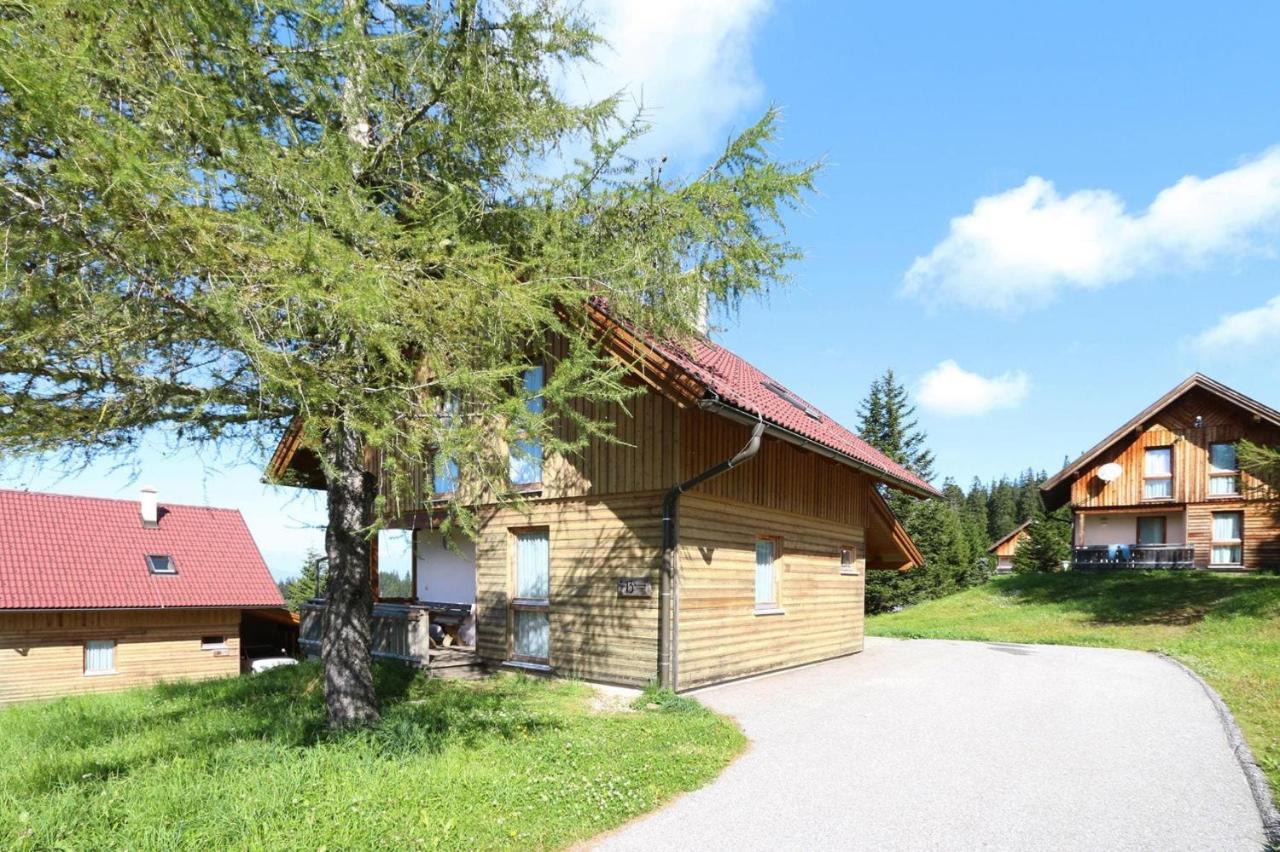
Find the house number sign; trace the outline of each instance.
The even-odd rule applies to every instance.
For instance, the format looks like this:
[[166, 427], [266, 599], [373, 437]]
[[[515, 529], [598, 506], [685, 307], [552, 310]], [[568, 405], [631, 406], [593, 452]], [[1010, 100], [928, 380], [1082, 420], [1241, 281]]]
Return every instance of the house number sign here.
[[651, 583], [648, 579], [640, 578], [622, 578], [618, 580], [618, 596], [623, 597], [642, 598], [651, 597], [652, 591]]

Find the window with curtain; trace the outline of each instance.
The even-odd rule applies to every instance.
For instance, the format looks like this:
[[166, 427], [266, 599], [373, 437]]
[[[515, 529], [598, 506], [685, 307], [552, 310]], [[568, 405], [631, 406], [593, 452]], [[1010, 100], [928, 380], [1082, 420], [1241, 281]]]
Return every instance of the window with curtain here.
[[[533, 485], [542, 482], [543, 449], [540, 441], [525, 436], [513, 442], [509, 460], [509, 479], [513, 485]], [[544, 405], [542, 394], [544, 382], [544, 368], [540, 365], [526, 370], [523, 377], [523, 385], [527, 408], [531, 413], [538, 414], [542, 413]]]
[[1235, 443], [1215, 443], [1210, 445], [1209, 452], [1210, 461], [1209, 488], [1209, 496], [1237, 495], [1239, 491], [1238, 467]]
[[1167, 519], [1163, 516], [1153, 516], [1149, 517], [1139, 517], [1137, 521], [1138, 545], [1154, 545], [1165, 544], [1167, 539]]
[[1144, 456], [1144, 484], [1143, 499], [1166, 499], [1172, 497], [1172, 447], [1154, 447], [1146, 449]]
[[776, 542], [771, 539], [760, 539], [756, 541], [755, 600], [756, 609], [777, 609], [777, 595], [775, 567], [777, 552]]
[[1242, 561], [1243, 516], [1241, 512], [1214, 512], [1213, 517], [1211, 555], [1211, 563], [1215, 565], [1241, 565]]
[[114, 655], [116, 644], [114, 640], [93, 640], [85, 642], [84, 655], [84, 675], [115, 674]]
[[511, 643], [514, 656], [520, 660], [544, 663], [549, 659], [549, 532], [544, 530], [517, 533], [515, 537], [515, 592], [512, 604]]

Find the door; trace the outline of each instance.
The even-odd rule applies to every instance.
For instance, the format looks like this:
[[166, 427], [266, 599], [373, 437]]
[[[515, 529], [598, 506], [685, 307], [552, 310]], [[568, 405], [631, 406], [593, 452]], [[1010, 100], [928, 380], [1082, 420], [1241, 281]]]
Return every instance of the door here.
[[547, 530], [517, 532], [514, 536], [515, 553], [514, 586], [509, 622], [511, 655], [513, 660], [546, 665], [549, 661], [549, 534]]

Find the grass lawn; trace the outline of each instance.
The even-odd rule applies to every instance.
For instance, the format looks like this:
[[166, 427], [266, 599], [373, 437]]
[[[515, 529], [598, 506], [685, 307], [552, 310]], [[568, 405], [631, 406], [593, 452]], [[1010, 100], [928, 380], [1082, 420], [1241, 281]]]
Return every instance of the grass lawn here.
[[869, 617], [867, 633], [888, 637], [956, 639], [1112, 647], [1162, 651], [1184, 662], [1208, 681], [1229, 705], [1275, 792], [1280, 797], [1280, 577], [1272, 575], [1231, 575], [1196, 572], [1126, 573], [1109, 574], [1073, 573], [1000, 577], [983, 586], [893, 613]]
[[690, 700], [657, 694], [641, 697], [634, 710], [594, 708], [592, 689], [580, 684], [510, 676], [475, 682], [428, 680], [400, 666], [380, 666], [377, 673], [384, 722], [374, 731], [329, 736], [323, 729], [322, 686], [316, 663], [251, 676], [197, 684], [172, 684], [111, 695], [77, 697], [0, 709], [0, 848], [276, 849], [560, 847], [593, 836], [714, 778], [746, 744], [737, 726]]

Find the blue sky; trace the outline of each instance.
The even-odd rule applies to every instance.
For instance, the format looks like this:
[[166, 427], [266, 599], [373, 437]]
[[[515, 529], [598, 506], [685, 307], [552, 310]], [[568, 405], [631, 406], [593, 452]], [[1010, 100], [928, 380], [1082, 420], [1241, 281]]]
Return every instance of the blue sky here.
[[[791, 237], [806, 253], [791, 287], [745, 306], [716, 337], [849, 426], [871, 378], [891, 366], [916, 394], [941, 476], [987, 479], [1031, 466], [1052, 471], [1196, 369], [1275, 406], [1280, 402], [1280, 187], [1280, 51], [1280, 5], [1265, 3], [872, 4], [706, 0], [692, 7], [677, 0], [592, 0], [614, 49], [566, 85], [597, 94], [624, 85], [643, 96], [655, 125], [645, 153], [667, 153], [675, 168], [693, 172], [728, 135], [773, 102], [784, 108], [782, 158], [827, 160], [809, 209], [791, 219]], [[68, 476], [11, 463], [4, 468], [3, 485], [132, 498], [142, 481], [157, 484], [161, 500], [241, 507], [275, 575], [293, 574], [308, 544], [320, 544], [323, 505], [312, 497], [260, 485], [261, 454], [208, 459], [164, 452], [158, 442], [139, 457], [139, 478], [105, 464]]]

